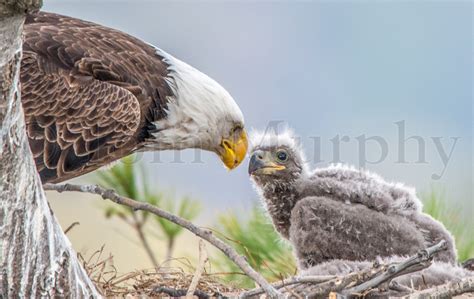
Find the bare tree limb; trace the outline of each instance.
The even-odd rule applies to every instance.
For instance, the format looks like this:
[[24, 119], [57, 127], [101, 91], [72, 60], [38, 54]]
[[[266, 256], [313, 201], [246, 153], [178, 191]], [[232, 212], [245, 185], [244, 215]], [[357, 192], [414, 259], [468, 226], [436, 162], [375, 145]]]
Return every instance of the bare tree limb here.
[[299, 286], [291, 290], [303, 295], [307, 298], [319, 298], [324, 297], [333, 292], [338, 292], [344, 289], [349, 288], [360, 283], [368, 280], [374, 277], [380, 272], [380, 268], [372, 268], [357, 272], [351, 273], [347, 275], [338, 277], [333, 279], [316, 285], [312, 285], [308, 289], [308, 284]]
[[[167, 287], [161, 286], [157, 286], [159, 287], [154, 288], [153, 292], [158, 295], [161, 294], [165, 294], [172, 297], [182, 297], [186, 296], [187, 292], [186, 290], [182, 289], [175, 289]], [[199, 299], [220, 298], [226, 298], [228, 297], [222, 295], [222, 294], [217, 293], [213, 294], [207, 294], [207, 293], [200, 290], [195, 290], [194, 294], [193, 295], [198, 297]]]
[[77, 222], [74, 222], [67, 227], [64, 231], [64, 234], [66, 234], [72, 230], [75, 226], [80, 225], [80, 223], [76, 221]]
[[[422, 250], [415, 255], [397, 264], [385, 265], [375, 265], [371, 268], [341, 276], [298, 276], [286, 279], [272, 285], [277, 289], [286, 288], [283, 294], [289, 297], [300, 295], [306, 298], [319, 298], [328, 296], [336, 298], [351, 298], [358, 295], [362, 295], [367, 292], [396, 277], [421, 270], [429, 266], [433, 255], [443, 250], [445, 245], [445, 240], [427, 249]], [[450, 292], [454, 292], [469, 291], [470, 286], [467, 282], [463, 282], [462, 286], [454, 285], [449, 287]], [[391, 283], [390, 288], [403, 294], [411, 293], [413, 290], [404, 286]], [[241, 293], [241, 297], [254, 297], [264, 292], [261, 287]]]
[[206, 262], [208, 261], [208, 257], [207, 252], [204, 241], [201, 238], [199, 241], [199, 260], [198, 265], [196, 268], [196, 270], [190, 285], [186, 294], [186, 298], [192, 298], [198, 285], [199, 281], [200, 280], [205, 267]]
[[437, 286], [432, 288], [414, 292], [406, 297], [415, 299], [416, 298], [452, 298], [453, 296], [457, 296], [469, 292], [474, 292], [474, 276], [465, 278], [458, 282], [449, 282], [443, 285]]
[[342, 294], [347, 295], [359, 295], [366, 291], [376, 287], [385, 282], [393, 279], [401, 275], [421, 270], [430, 266], [433, 255], [441, 251], [446, 249], [446, 241], [442, 240], [437, 244], [426, 249], [421, 250], [415, 255], [400, 263], [389, 266], [386, 271], [381, 273], [372, 279], [352, 288], [343, 291]]
[[196, 235], [207, 241], [219, 249], [243, 271], [247, 275], [256, 282], [259, 286], [263, 288], [268, 295], [273, 298], [277, 297], [281, 294], [271, 285], [257, 272], [249, 265], [244, 256], [239, 255], [232, 247], [213, 235], [211, 231], [204, 229], [198, 227], [191, 222], [172, 214], [157, 207], [144, 202], [141, 202], [125, 197], [118, 195], [114, 190], [108, 190], [96, 185], [86, 185], [64, 184], [57, 185], [53, 184], [46, 184], [43, 186], [45, 190], [54, 190], [59, 192], [72, 191], [90, 193], [99, 195], [116, 203], [130, 207], [135, 210], [141, 210], [146, 211], [166, 219], [186, 229]]
[[[319, 276], [294, 276], [272, 284], [273, 288], [280, 289], [284, 287], [293, 285], [298, 284], [303, 284], [310, 283], [317, 284], [331, 280], [336, 278], [336, 276], [328, 275], [326, 276], [323, 275]], [[241, 293], [241, 297], [252, 297], [264, 293], [264, 291], [261, 287], [250, 290]]]

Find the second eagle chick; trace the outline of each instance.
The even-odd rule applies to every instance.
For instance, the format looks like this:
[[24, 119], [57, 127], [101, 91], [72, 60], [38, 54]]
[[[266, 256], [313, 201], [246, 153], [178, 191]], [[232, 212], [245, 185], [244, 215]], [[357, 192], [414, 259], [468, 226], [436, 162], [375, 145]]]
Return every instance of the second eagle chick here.
[[254, 134], [249, 167], [249, 172], [277, 231], [293, 244], [300, 269], [305, 269], [325, 261], [336, 259], [356, 261], [373, 260], [378, 257], [403, 256], [415, 254], [419, 250], [435, 244], [444, 239], [448, 244], [448, 249], [437, 256], [437, 260], [454, 263], [456, 259], [456, 253], [452, 236], [441, 223], [421, 211], [421, 203], [414, 191], [400, 184], [388, 183], [377, 175], [361, 170], [344, 166], [333, 166], [309, 172], [303, 153], [291, 132], [287, 131], [281, 134]]

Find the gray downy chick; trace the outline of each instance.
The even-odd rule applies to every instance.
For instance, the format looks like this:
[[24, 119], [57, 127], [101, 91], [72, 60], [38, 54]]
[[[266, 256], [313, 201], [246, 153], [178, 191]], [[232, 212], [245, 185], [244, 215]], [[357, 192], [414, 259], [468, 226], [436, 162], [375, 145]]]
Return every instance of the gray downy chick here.
[[355, 261], [374, 260], [379, 257], [406, 256], [414, 254], [419, 250], [435, 244], [444, 239], [448, 244], [448, 249], [437, 255], [436, 260], [453, 263], [457, 260], [453, 237], [440, 222], [421, 212], [422, 205], [414, 190], [399, 183], [389, 183], [376, 174], [346, 166], [338, 165], [309, 171], [303, 152], [290, 130], [279, 134], [267, 133], [254, 133], [251, 139], [251, 153], [249, 165], [249, 173], [256, 189], [271, 218], [276, 230], [293, 245], [300, 269], [305, 269], [326, 261], [336, 259]]

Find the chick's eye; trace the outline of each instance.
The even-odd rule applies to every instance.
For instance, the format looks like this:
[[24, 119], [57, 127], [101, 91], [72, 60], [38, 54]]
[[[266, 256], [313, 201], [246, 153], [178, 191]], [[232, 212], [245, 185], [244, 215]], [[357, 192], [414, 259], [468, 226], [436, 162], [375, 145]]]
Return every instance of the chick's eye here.
[[288, 154], [284, 151], [280, 150], [282, 151], [278, 151], [276, 155], [278, 160], [284, 162], [288, 160]]

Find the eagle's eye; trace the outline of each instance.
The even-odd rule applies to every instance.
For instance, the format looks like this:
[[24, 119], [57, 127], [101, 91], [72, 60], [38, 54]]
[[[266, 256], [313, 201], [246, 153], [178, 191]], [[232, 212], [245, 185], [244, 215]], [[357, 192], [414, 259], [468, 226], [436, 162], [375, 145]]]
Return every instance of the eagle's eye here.
[[234, 126], [232, 130], [234, 133], [239, 133], [243, 130], [243, 126], [239, 124], [238, 124]]
[[284, 150], [279, 150], [278, 152], [277, 150], [276, 156], [279, 162], [286, 162], [288, 159], [288, 153]]

